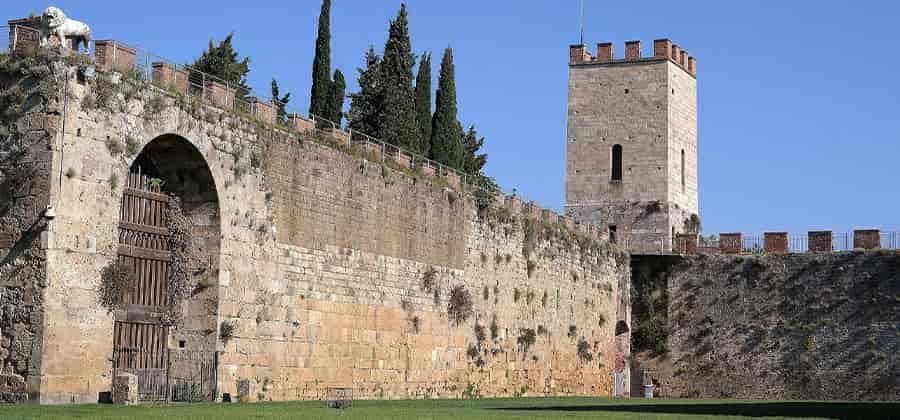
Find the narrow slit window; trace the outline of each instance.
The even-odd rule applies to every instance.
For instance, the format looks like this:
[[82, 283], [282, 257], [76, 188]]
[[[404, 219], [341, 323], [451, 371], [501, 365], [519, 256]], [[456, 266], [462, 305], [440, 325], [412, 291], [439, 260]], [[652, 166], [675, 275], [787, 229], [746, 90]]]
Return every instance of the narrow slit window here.
[[612, 147], [611, 158], [611, 181], [621, 181], [623, 175], [622, 166], [623, 150], [622, 146], [617, 144]]
[[686, 187], [685, 170], [685, 152], [682, 148], [681, 153], [681, 181], [682, 191], [684, 192]]

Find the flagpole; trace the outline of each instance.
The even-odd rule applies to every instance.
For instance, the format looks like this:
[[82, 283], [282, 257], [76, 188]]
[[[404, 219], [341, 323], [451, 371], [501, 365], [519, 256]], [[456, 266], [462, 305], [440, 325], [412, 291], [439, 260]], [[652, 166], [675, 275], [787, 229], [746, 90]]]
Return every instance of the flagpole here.
[[580, 5], [580, 44], [584, 46], [584, 0], [581, 0]]

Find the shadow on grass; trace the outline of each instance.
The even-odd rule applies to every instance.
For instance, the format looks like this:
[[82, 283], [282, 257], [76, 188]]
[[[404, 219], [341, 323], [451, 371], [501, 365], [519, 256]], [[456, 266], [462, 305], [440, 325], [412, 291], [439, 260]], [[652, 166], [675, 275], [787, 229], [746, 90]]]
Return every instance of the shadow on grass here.
[[758, 402], [713, 403], [693, 402], [678, 403], [674, 402], [647, 404], [625, 404], [558, 406], [525, 407], [513, 408], [499, 408], [497, 410], [526, 411], [595, 412], [645, 413], [717, 416], [774, 417], [821, 418], [863, 420], [883, 420], [900, 419], [900, 403], [858, 402]]

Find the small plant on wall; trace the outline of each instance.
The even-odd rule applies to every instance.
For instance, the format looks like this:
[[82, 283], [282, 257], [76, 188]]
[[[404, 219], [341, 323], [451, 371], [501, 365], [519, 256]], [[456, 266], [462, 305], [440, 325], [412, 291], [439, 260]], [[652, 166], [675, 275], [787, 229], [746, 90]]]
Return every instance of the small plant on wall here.
[[593, 356], [591, 350], [590, 344], [581, 337], [577, 345], [577, 354], [579, 358], [582, 362], [589, 362], [593, 360]]
[[448, 306], [448, 314], [451, 321], [458, 325], [466, 321], [473, 313], [473, 300], [470, 292], [464, 287], [464, 286], [460, 285], [455, 287], [451, 290], [450, 299]]
[[227, 345], [230, 340], [235, 337], [237, 327], [233, 321], [223, 321], [220, 325], [219, 333], [219, 337], [223, 343]]
[[525, 356], [536, 341], [536, 333], [534, 329], [521, 329], [519, 335], [517, 339], [517, 343], [519, 347], [523, 354], [523, 361]]
[[134, 285], [134, 275], [131, 268], [125, 263], [116, 259], [106, 266], [101, 273], [101, 281], [97, 290], [99, 303], [110, 311], [117, 309], [124, 303], [125, 296], [131, 291]]

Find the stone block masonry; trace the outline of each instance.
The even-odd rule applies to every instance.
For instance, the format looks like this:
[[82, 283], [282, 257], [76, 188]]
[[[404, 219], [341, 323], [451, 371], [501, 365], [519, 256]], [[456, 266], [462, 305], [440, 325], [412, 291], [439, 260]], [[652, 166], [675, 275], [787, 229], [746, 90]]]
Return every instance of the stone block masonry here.
[[[256, 381], [254, 400], [322, 399], [329, 387], [352, 387], [357, 398], [457, 398], [475, 393], [484, 396], [611, 395], [616, 354], [615, 323], [629, 312], [617, 297], [628, 291], [628, 256], [606, 242], [591, 239], [564, 224], [530, 219], [520, 201], [514, 209], [498, 203], [480, 217], [470, 194], [427, 177], [414, 177], [318, 142], [316, 138], [188, 100], [158, 87], [100, 75], [96, 80], [79, 83], [71, 67], [52, 59], [43, 79], [59, 93], [68, 73], [69, 105], [66, 109], [55, 95], [18, 117], [16, 139], [31, 141], [36, 171], [13, 183], [4, 169], [0, 197], [16, 197], [0, 231], [11, 235], [14, 243], [0, 264], [0, 299], [16, 311], [9, 324], [0, 325], [3, 342], [0, 363], [24, 379], [30, 399], [43, 403], [96, 402], [99, 394], [112, 391], [111, 359], [114, 326], [120, 315], [96, 303], [101, 270], [118, 257], [123, 185], [130, 170], [156, 171], [162, 190], [181, 197], [195, 231], [194, 244], [209, 251], [201, 290], [184, 302], [182, 320], [170, 331], [164, 347], [218, 353], [217, 392], [238, 396], [238, 383]], [[472, 314], [457, 321], [450, 313], [467, 301]], [[53, 220], [40, 217], [50, 203], [57, 211]], [[105, 101], [97, 101], [100, 88], [117, 92]], [[577, 351], [580, 342], [587, 343], [590, 357]], [[211, 188], [197, 176], [209, 172]], [[223, 337], [225, 323], [234, 327]], [[18, 161], [9, 167], [29, 167]]]
[[[751, 256], [695, 256], [682, 258], [670, 266], [658, 293], [667, 308], [661, 331], [668, 331], [668, 336], [660, 337], [669, 353], [639, 366], [655, 368], [652, 374], [660, 385], [658, 391], [669, 397], [757, 399], [778, 400], [868, 400], [897, 401], [900, 397], [900, 363], [898, 326], [900, 322], [900, 251], [852, 252]], [[647, 316], [639, 310], [633, 315], [637, 319]], [[646, 279], [635, 279], [639, 285]]]
[[612, 43], [600, 43], [595, 58], [582, 46], [571, 46], [570, 55], [567, 141], [566, 214], [585, 224], [593, 224], [611, 232], [617, 240], [633, 252], [670, 252], [679, 233], [698, 233], [699, 219], [697, 156], [697, 76], [689, 70], [680, 51], [669, 40], [656, 40], [654, 44], [654, 57], [643, 57], [640, 41], [626, 41], [624, 58], [614, 58]]

